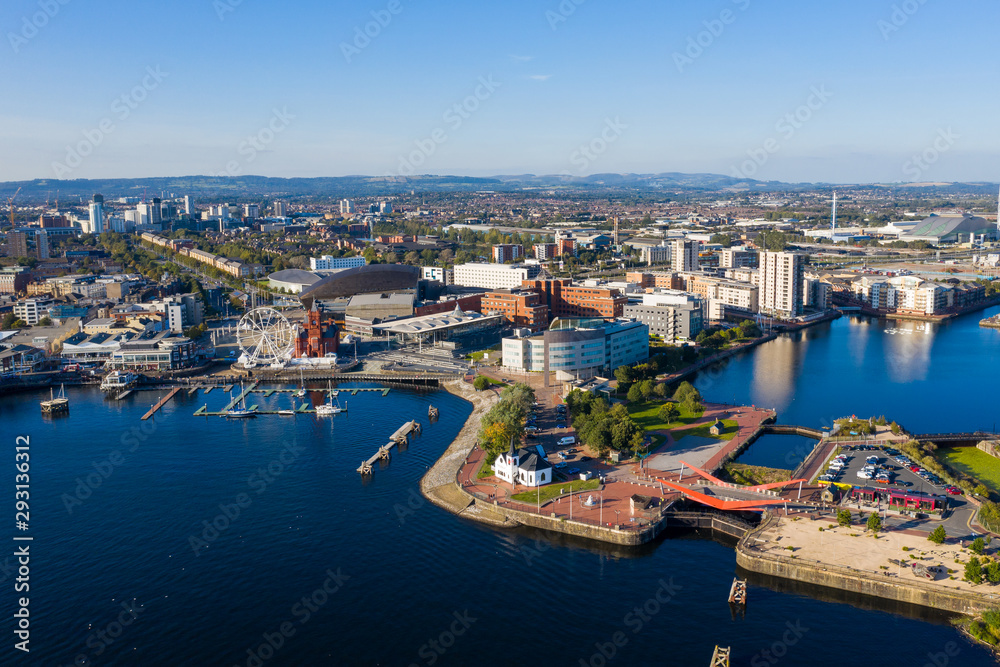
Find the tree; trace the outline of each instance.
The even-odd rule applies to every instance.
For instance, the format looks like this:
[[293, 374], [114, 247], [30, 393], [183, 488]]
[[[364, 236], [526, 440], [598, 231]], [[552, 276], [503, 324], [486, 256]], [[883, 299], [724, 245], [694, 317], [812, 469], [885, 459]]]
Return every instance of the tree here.
[[986, 579], [992, 584], [1000, 583], [1000, 562], [994, 560], [988, 563], [985, 570]]
[[692, 396], [694, 401], [701, 402], [701, 397], [700, 393], [689, 381], [684, 381], [677, 388], [673, 396], [673, 400], [682, 403]]
[[0, 329], [7, 330], [11, 329], [18, 318], [12, 313], [6, 313], [2, 320], [2, 324], [0, 324]]
[[49, 316], [45, 316], [38, 321], [38, 326], [47, 327], [52, 325], [52, 320]]
[[474, 388], [478, 391], [486, 390], [492, 384], [487, 377], [481, 375], [476, 377], [473, 383]]
[[667, 387], [665, 383], [657, 383], [654, 388], [654, 393], [656, 397], [661, 399], [666, 398], [667, 394]]
[[928, 540], [934, 543], [939, 545], [943, 543], [947, 537], [946, 531], [942, 525], [938, 525], [928, 536]]
[[978, 584], [981, 583], [983, 576], [983, 572], [980, 560], [977, 556], [972, 556], [965, 566], [964, 576], [964, 580], [974, 584]]
[[711, 244], [721, 244], [724, 248], [728, 248], [732, 246], [732, 237], [728, 234], [723, 234], [715, 234], [710, 237], [709, 242]]
[[878, 512], [874, 512], [868, 517], [867, 524], [867, 530], [877, 535], [877, 534], [882, 528], [882, 523], [881, 518]]
[[672, 423], [680, 414], [679, 410], [676, 404], [672, 402], [667, 402], [661, 406], [658, 412], [658, 417], [660, 421], [666, 424]]
[[638, 384], [641, 392], [643, 400], [649, 400], [650, 396], [652, 396], [654, 390], [654, 386], [652, 380], [647, 379]]
[[641, 389], [641, 385], [637, 383], [631, 385], [627, 393], [627, 399], [629, 402], [633, 402], [637, 403], [642, 401], [644, 397]]
[[989, 498], [990, 492], [988, 488], [984, 484], [979, 484], [974, 488], [973, 493], [977, 495], [985, 498]]
[[846, 510], [838, 510], [837, 515], [838, 525], [843, 526], [851, 526], [852, 519], [850, 511], [845, 509]]
[[985, 543], [982, 537], [978, 537], [973, 540], [969, 548], [972, 552], [978, 555], [982, 555], [985, 548]]

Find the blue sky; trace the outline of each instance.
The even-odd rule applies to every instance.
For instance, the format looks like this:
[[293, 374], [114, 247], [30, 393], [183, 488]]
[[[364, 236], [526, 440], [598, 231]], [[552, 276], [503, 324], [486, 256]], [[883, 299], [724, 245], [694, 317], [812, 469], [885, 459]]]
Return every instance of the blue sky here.
[[[747, 0], [673, 1], [513, 0], [497, 3], [443, 1], [265, 2], [261, 0], [179, 0], [169, 2], [6, 0], [0, 10], [0, 81], [0, 179], [130, 177], [228, 173], [279, 176], [421, 173], [485, 175], [506, 173], [711, 172], [787, 181], [864, 182], [994, 180], [1000, 178], [1000, 135], [995, 117], [1000, 52], [994, 46], [1000, 6], [987, 0], [923, 1], [842, 0], [835, 3]], [[374, 38], [355, 40], [367, 28]]]

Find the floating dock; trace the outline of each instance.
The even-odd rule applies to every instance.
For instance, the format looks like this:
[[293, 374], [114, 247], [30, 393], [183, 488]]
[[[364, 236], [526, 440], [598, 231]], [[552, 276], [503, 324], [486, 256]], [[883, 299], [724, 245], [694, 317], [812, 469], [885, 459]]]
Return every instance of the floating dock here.
[[734, 577], [729, 596], [729, 601], [731, 604], [746, 605], [746, 581]]
[[173, 398], [176, 394], [180, 392], [181, 388], [178, 387], [173, 389], [149, 410], [141, 419], [144, 421], [151, 417], [162, 407]]
[[380, 447], [377, 453], [362, 463], [357, 470], [361, 475], [368, 475], [372, 474], [374, 463], [380, 460], [388, 461], [391, 453], [391, 449], [395, 446], [403, 445], [408, 443], [410, 435], [414, 433], [419, 435], [421, 432], [421, 427], [420, 423], [414, 420], [406, 423], [394, 432], [387, 444]]
[[730, 667], [730, 655], [731, 647], [724, 647], [716, 646], [713, 655], [710, 667]]
[[[220, 411], [209, 411], [206, 404], [194, 411], [194, 416], [225, 416], [228, 411], [252, 394], [261, 394], [265, 397], [283, 394], [296, 394], [299, 390], [298, 388], [284, 389], [264, 389], [258, 388], [259, 382], [255, 381], [248, 386], [244, 390], [238, 397], [234, 398]], [[307, 394], [314, 393], [326, 394], [327, 400], [332, 400], [335, 393], [348, 393], [354, 396], [361, 392], [377, 392], [386, 397], [392, 389], [388, 388], [349, 388], [345, 389], [325, 388], [307, 389]], [[314, 414], [316, 409], [309, 407], [309, 402], [305, 401], [295, 409], [296, 414]], [[190, 389], [188, 393], [193, 393], [200, 389], [205, 389], [206, 395], [212, 388], [220, 388], [227, 391], [233, 386], [224, 387], [214, 385], [206, 387], [199, 386]], [[280, 414], [279, 410], [259, 411], [255, 414], [262, 415], [275, 415]], [[178, 388], [173, 391], [179, 391], [182, 389]], [[256, 404], [250, 408], [257, 408]], [[347, 412], [346, 407], [343, 412]]]

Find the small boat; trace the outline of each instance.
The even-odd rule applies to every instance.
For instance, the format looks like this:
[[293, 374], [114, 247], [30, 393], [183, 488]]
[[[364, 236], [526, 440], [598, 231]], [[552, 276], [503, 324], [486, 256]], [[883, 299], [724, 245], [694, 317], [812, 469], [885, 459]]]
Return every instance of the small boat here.
[[293, 405], [292, 409], [279, 409], [277, 414], [281, 416], [295, 416], [296, 412], [295, 407], [294, 397], [291, 405]]
[[46, 401], [41, 401], [41, 409], [44, 414], [52, 414], [68, 412], [69, 408], [69, 401], [65, 396], [64, 385], [61, 385], [59, 396], [54, 396], [52, 388], [50, 386], [50, 399]]
[[304, 398], [306, 395], [306, 390], [304, 384], [304, 380], [301, 368], [300, 371], [300, 389], [295, 393], [295, 397], [300, 398]]
[[329, 402], [322, 404], [316, 406], [316, 414], [319, 416], [326, 416], [338, 414], [347, 410], [345, 402], [345, 407], [341, 407], [336, 399], [340, 391], [327, 389], [331, 398]]
[[[225, 412], [225, 418], [234, 418], [239, 419], [256, 417], [257, 413], [256, 408], [246, 408], [245, 394], [238, 407], [234, 406]], [[241, 382], [241, 394], [243, 394], [243, 387]]]

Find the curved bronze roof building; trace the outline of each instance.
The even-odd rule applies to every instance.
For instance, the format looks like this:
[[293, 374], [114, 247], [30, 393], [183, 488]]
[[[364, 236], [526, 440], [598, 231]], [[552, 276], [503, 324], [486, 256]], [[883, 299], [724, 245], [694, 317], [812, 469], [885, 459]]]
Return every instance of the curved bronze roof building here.
[[420, 267], [398, 264], [374, 264], [340, 271], [323, 279], [302, 291], [300, 298], [307, 311], [316, 299], [328, 300], [360, 294], [402, 291], [416, 289], [421, 276]]

